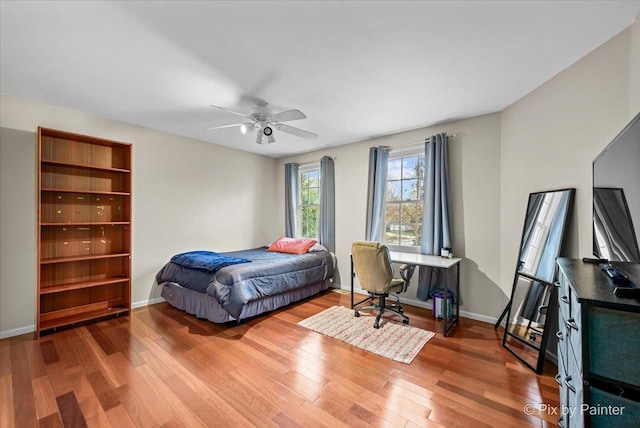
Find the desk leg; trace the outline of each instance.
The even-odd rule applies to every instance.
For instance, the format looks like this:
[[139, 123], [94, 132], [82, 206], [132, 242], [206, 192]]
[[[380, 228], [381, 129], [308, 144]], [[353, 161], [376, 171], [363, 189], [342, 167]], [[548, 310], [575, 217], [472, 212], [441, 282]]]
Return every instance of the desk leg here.
[[460, 298], [459, 293], [460, 271], [460, 263], [456, 263], [456, 290], [455, 294], [456, 298], [455, 305], [455, 317], [452, 313], [451, 320], [451, 325], [448, 325], [448, 319], [446, 315], [444, 310], [447, 306], [447, 301], [449, 293], [449, 286], [448, 281], [446, 281], [445, 290], [445, 299], [443, 303], [444, 307], [443, 309], [444, 321], [444, 335], [445, 337], [449, 336], [449, 331], [459, 323], [459, 302]]
[[354, 277], [355, 275], [354, 270], [353, 257], [354, 256], [350, 255], [350, 291], [351, 305], [351, 309], [355, 308], [354, 307]]

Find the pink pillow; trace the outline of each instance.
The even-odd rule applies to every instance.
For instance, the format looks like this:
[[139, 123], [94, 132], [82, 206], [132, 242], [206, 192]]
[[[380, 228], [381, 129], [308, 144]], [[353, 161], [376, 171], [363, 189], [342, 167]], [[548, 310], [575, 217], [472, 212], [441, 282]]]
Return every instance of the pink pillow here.
[[315, 239], [307, 238], [291, 238], [283, 237], [274, 242], [267, 250], [268, 251], [285, 253], [296, 254], [303, 254], [307, 253], [309, 249], [319, 242]]

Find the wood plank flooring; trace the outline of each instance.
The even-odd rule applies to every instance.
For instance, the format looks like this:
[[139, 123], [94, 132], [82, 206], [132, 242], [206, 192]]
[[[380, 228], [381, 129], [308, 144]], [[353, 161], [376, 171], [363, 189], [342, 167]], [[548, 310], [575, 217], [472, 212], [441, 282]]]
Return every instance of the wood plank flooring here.
[[429, 310], [404, 305], [413, 326], [437, 332], [410, 365], [395, 362], [298, 326], [297, 322], [334, 305], [349, 306], [349, 295], [329, 290], [317, 296], [240, 324], [217, 325], [191, 316], [164, 303], [134, 310], [131, 317], [118, 318], [56, 332], [36, 340], [31, 334], [0, 340], [0, 427], [179, 427], [213, 426], [218, 427], [280, 426], [289, 427], [526, 427], [555, 426], [557, 417], [549, 410], [525, 414], [525, 403], [558, 407], [558, 389], [554, 379], [555, 366], [547, 361], [544, 375], [537, 376], [501, 347], [501, 332], [494, 331], [493, 325], [463, 319], [451, 338], [442, 337], [442, 322], [434, 320]]

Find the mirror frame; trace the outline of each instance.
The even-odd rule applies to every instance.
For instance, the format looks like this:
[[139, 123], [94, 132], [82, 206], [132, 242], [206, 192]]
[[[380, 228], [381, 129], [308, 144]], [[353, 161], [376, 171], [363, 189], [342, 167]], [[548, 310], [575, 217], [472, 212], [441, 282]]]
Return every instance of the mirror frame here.
[[[529, 194], [526, 213], [530, 213], [531, 205], [535, 195], [560, 192], [568, 192], [568, 199], [566, 209], [564, 213], [560, 241], [553, 258], [554, 262], [553, 274], [551, 279], [543, 279], [520, 271], [520, 262], [522, 259], [523, 247], [526, 234], [527, 222], [526, 214], [524, 221], [519, 248], [518, 260], [516, 265], [510, 298], [509, 302], [505, 310], [507, 318], [506, 319], [502, 345], [506, 349], [528, 367], [535, 371], [538, 375], [542, 373], [548, 340], [551, 333], [550, 330], [554, 329], [553, 323], [557, 323], [557, 286], [556, 282], [557, 268], [555, 261], [562, 251], [564, 245], [565, 237], [573, 207], [575, 195], [575, 188], [561, 189], [537, 192], [533, 192]], [[513, 301], [516, 293], [517, 284], [520, 276], [533, 281], [538, 281], [551, 287], [548, 309], [545, 319], [542, 337], [539, 349], [515, 334], [510, 333], [509, 328], [512, 318]], [[522, 356], [518, 354], [516, 349], [510, 348], [507, 341], [508, 337], [518, 341], [522, 345], [530, 349], [536, 360], [535, 366], [529, 362]]]

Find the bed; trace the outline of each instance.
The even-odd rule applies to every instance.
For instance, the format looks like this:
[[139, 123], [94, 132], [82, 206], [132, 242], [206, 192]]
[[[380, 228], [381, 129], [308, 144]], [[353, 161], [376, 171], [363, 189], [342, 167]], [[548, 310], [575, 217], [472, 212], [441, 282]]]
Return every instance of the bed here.
[[335, 257], [321, 245], [317, 245], [305, 254], [291, 254], [269, 251], [264, 247], [240, 251], [222, 253], [218, 255], [241, 261], [228, 265], [221, 263], [210, 269], [188, 263], [183, 263], [174, 256], [156, 275], [157, 284], [162, 287], [161, 295], [171, 305], [193, 315], [217, 323], [243, 320], [281, 307], [316, 294], [330, 287], [330, 281], [334, 274]]

